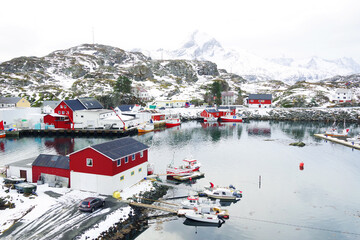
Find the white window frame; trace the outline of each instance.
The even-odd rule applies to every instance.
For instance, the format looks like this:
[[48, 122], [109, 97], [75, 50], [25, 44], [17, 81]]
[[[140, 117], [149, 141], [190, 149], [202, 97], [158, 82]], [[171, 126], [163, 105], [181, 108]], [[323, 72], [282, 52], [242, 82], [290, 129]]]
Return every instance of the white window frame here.
[[86, 166], [91, 167], [93, 167], [93, 159], [91, 158], [86, 158]]
[[132, 161], [134, 161], [136, 156], [135, 152], [132, 156]]
[[121, 159], [118, 159], [117, 162], [117, 167], [121, 166]]
[[125, 159], [125, 164], [128, 163], [128, 156], [126, 156]]
[[143, 151], [141, 151], [140, 154], [140, 158], [142, 158], [144, 154], [143, 155]]

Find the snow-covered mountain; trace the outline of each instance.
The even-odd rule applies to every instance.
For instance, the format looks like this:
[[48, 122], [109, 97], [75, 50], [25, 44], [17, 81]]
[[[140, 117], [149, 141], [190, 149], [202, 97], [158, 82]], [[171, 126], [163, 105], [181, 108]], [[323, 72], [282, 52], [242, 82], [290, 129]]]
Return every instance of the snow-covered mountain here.
[[225, 69], [229, 72], [238, 74], [249, 80], [280, 80], [288, 82], [293, 82], [305, 80], [308, 81], [318, 81], [338, 75], [347, 75], [356, 73], [360, 73], [360, 65], [351, 58], [343, 58], [332, 60], [328, 60], [317, 57], [313, 57], [309, 59], [296, 60], [291, 58], [285, 58], [267, 59], [260, 57], [245, 50], [226, 50], [216, 39], [198, 31], [194, 31], [189, 38], [180, 48], [173, 50], [158, 49], [154, 51], [138, 50], [154, 59], [176, 59], [199, 60], [204, 60], [211, 61], [217, 64], [219, 68]]

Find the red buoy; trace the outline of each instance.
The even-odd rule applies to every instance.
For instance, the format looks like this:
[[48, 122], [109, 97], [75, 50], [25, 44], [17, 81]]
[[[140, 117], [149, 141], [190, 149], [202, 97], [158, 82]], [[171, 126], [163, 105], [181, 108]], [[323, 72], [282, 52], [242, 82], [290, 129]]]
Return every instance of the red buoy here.
[[302, 161], [299, 166], [299, 169], [302, 170], [304, 169], [304, 163]]

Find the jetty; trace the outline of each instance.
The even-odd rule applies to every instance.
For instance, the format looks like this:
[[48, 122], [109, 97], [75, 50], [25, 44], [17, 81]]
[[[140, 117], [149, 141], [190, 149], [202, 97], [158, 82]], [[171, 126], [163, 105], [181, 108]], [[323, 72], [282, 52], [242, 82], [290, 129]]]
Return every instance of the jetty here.
[[347, 141], [344, 139], [342, 139], [325, 135], [326, 134], [314, 134], [315, 137], [318, 137], [333, 142], [344, 145], [349, 147], [354, 148], [358, 150], [360, 150], [360, 144], [353, 142]]
[[154, 209], [155, 210], [159, 210], [172, 213], [175, 214], [179, 213], [178, 212], [178, 210], [173, 209], [160, 206], [149, 204], [140, 203], [136, 202], [129, 202], [129, 205], [132, 206], [144, 208]]

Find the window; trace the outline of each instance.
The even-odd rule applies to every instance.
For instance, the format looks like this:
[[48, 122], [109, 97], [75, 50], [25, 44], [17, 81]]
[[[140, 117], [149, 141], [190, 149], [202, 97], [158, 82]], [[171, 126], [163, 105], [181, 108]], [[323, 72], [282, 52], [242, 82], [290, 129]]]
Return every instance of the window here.
[[125, 163], [128, 163], [128, 156], [126, 156], [125, 159]]
[[69, 111], [67, 111], [67, 114], [69, 114]]
[[65, 114], [65, 111], [62, 111], [62, 114]]
[[61, 114], [61, 111], [58, 111], [58, 114]]
[[131, 174], [132, 177], [134, 175], [134, 171], [132, 171]]
[[123, 181], [124, 180], [124, 176], [123, 174], [120, 178], [120, 181]]
[[135, 154], [132, 155], [132, 159], [134, 162], [135, 158]]
[[143, 155], [143, 151], [140, 152], [140, 156], [142, 159]]
[[118, 159], [117, 162], [117, 166], [120, 166], [121, 164], [121, 159]]
[[68, 106], [64, 105], [64, 109], [68, 108], [66, 107]]
[[89, 158], [86, 158], [86, 165], [90, 167], [94, 166], [93, 165], [93, 159]]
[[61, 110], [63, 107], [63, 105], [60, 105]]
[[139, 174], [142, 170], [142, 168], [139, 168], [138, 170]]

